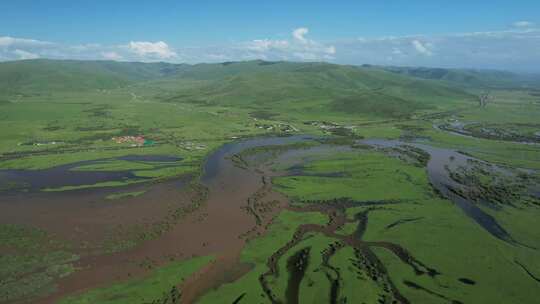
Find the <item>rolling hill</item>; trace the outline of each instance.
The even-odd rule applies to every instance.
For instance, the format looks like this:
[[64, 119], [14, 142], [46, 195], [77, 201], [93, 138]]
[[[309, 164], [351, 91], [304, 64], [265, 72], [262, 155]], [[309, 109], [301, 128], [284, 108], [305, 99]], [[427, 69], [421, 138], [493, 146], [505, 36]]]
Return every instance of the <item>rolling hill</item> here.
[[49, 60], [40, 59], [36, 60], [26, 60], [0, 63], [0, 93], [7, 94], [37, 94], [55, 91], [74, 91], [94, 89], [111, 89], [142, 81], [159, 78], [175, 73], [183, 65], [174, 65], [163, 63], [135, 63], [104, 61], [95, 61]]
[[155, 92], [153, 101], [215, 105], [238, 106], [257, 109], [278, 109], [282, 110], [315, 108], [329, 111], [349, 113], [372, 113], [378, 116], [399, 117], [410, 114], [418, 110], [431, 109], [446, 103], [474, 100], [475, 96], [456, 86], [438, 79], [423, 79], [408, 73], [397, 73], [374, 67], [349, 66], [320, 63], [268, 62], [259, 60], [242, 62], [228, 62], [216, 64], [198, 64], [194, 65], [161, 63], [142, 63], [99, 61], [26, 60], [22, 61], [0, 63], [0, 95], [34, 95], [102, 89], [114, 89], [129, 86], [151, 86]]
[[[439, 81], [420, 79], [404, 75], [399, 75], [378, 69], [320, 63], [302, 63], [252, 61], [218, 64], [205, 64], [186, 67], [173, 76], [160, 80], [159, 85], [166, 87], [172, 87], [185, 81], [196, 81], [196, 85], [185, 87], [158, 95], [158, 99], [166, 102], [191, 103], [210, 105], [222, 105], [285, 110], [315, 108], [347, 113], [374, 113], [380, 116], [398, 117], [408, 115], [417, 110], [428, 109], [447, 103], [475, 100], [475, 96], [461, 89]], [[391, 107], [390, 111], [383, 110]]]
[[457, 69], [434, 68], [418, 67], [381, 67], [379, 69], [402, 75], [410, 76], [422, 79], [437, 80], [466, 88], [499, 89], [515, 89], [533, 87], [540, 85], [540, 75], [526, 74], [519, 74], [505, 71], [491, 70]]

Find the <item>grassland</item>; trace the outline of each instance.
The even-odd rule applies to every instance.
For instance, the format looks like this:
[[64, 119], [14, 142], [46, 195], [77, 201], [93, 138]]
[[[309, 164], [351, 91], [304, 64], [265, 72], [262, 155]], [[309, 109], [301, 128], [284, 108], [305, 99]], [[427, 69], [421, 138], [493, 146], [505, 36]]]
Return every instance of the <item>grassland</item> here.
[[129, 197], [136, 197], [144, 194], [146, 192], [144, 191], [134, 191], [132, 192], [122, 192], [116, 193], [106, 196], [106, 199], [111, 200], [115, 200], [124, 198]]
[[[467, 109], [456, 114], [469, 121], [508, 123], [524, 122], [535, 123], [539, 108], [536, 97], [527, 91], [497, 91], [494, 102], [484, 109], [476, 108], [476, 90], [463, 89], [449, 83], [405, 76], [371, 67], [363, 68], [314, 63], [301, 64], [289, 63], [266, 64], [259, 61], [221, 65], [174, 66], [76, 62], [27, 61], [0, 65], [0, 72], [6, 79], [15, 69], [20, 77], [7, 82], [9, 89], [0, 90], [0, 99], [10, 101], [2, 104], [0, 114], [2, 131], [0, 144], [1, 168], [15, 168], [36, 169], [88, 159], [94, 159], [132, 154], [164, 154], [181, 155], [187, 164], [182, 172], [167, 170], [156, 172], [154, 176], [171, 176], [195, 171], [206, 154], [233, 137], [242, 137], [260, 134], [293, 132], [310, 133], [321, 133], [321, 128], [305, 123], [312, 121], [333, 122], [343, 126], [356, 126], [357, 134], [368, 137], [399, 137], [403, 132], [395, 126], [402, 121], [427, 129], [416, 135], [432, 137], [434, 141], [445, 143], [456, 140], [455, 145], [461, 145], [463, 141], [434, 130], [424, 121], [410, 121], [411, 118], [458, 109]], [[112, 137], [140, 135], [155, 142], [154, 146], [132, 147], [130, 143], [116, 144]], [[486, 147], [476, 144], [483, 150], [495, 151], [496, 157], [506, 158], [511, 148], [487, 146], [493, 142], [486, 142]], [[82, 82], [70, 78], [73, 73], [88, 80]], [[45, 73], [49, 78], [46, 84], [39, 78]]]
[[4, 251], [0, 257], [0, 303], [24, 299], [29, 302], [38, 297], [51, 293], [55, 288], [55, 280], [65, 277], [75, 271], [74, 263], [78, 260], [79, 256], [71, 252], [70, 245], [60, 241], [44, 231], [28, 226], [1, 224], [0, 229], [0, 248]]
[[161, 267], [155, 270], [146, 277], [142, 278], [133, 279], [127, 282], [122, 282], [109, 286], [97, 289], [78, 295], [69, 297], [64, 299], [59, 302], [61, 304], [83, 304], [98, 303], [109, 304], [154, 303], [178, 303], [181, 299], [181, 293], [177, 287], [184, 280], [192, 274], [212, 261], [213, 257], [200, 257], [189, 260], [178, 262], [173, 262], [166, 266]]
[[[0, 64], [0, 183], [3, 169], [45, 170], [82, 161], [95, 161], [69, 169], [75, 172], [131, 172], [137, 178], [43, 189], [60, 193], [70, 190], [125, 186], [135, 183], [156, 182], [188, 175], [198, 179], [207, 156], [227, 142], [255, 136], [301, 134], [332, 136], [335, 145], [347, 145], [360, 138], [420, 140], [434, 146], [456, 149], [477, 158], [507, 167], [531, 170], [531, 178], [538, 178], [540, 146], [512, 141], [513, 137], [482, 136], [487, 130], [508, 130], [533, 139], [539, 131], [540, 99], [535, 82], [507, 73], [341, 66], [323, 63], [251, 62], [187, 65], [35, 60]], [[425, 164], [410, 163], [361, 145], [351, 149], [303, 159], [301, 174], [273, 178], [274, 189], [289, 197], [294, 208], [280, 212], [263, 236], [251, 239], [241, 253], [240, 261], [253, 266], [248, 273], [205, 293], [199, 303], [257, 303], [270, 301], [313, 303], [317, 301], [343, 303], [391, 303], [406, 298], [412, 303], [535, 303], [540, 273], [540, 236], [534, 228], [540, 209], [529, 201], [516, 199], [513, 206], [479, 207], [496, 219], [519, 243], [510, 244], [493, 237], [450, 202], [434, 192], [427, 178]], [[0, 303], [26, 302], [54, 291], [55, 281], [72, 273], [78, 256], [60, 240], [34, 228], [0, 225]], [[142, 277], [67, 297], [60, 303], [167, 303], [179, 300], [181, 282], [213, 260], [211, 256], [170, 263]], [[158, 232], [138, 224], [124, 228], [131, 233], [107, 243], [107, 254], [129, 251], [141, 243], [162, 236], [162, 225], [157, 225]], [[310, 148], [315, 143], [279, 147], [265, 147], [240, 153], [248, 168], [291, 149]], [[109, 205], [132, 198], [145, 198], [146, 192], [120, 189], [104, 198]], [[436, 126], [458, 122], [472, 126], [472, 137], [452, 133]], [[177, 161], [161, 162], [121, 160], [131, 156], [177, 156]], [[477, 106], [477, 95], [488, 89], [494, 97], [485, 108]], [[150, 144], [114, 140], [131, 136], [143, 136]], [[315, 228], [296, 238], [298, 230], [308, 224]], [[279, 172], [288, 169], [288, 164], [275, 163], [272, 168]], [[282, 253], [270, 267], [272, 255], [286, 247]], [[28, 189], [10, 184], [4, 190]], [[334, 206], [334, 202], [348, 202], [344, 208]], [[337, 219], [345, 221], [338, 227], [331, 226]]]
[[[6, 83], [9, 89], [0, 90], [0, 97], [11, 102], [2, 104], [1, 118], [2, 138], [0, 145], [1, 167], [33, 169], [44, 168], [86, 159], [95, 159], [129, 154], [165, 154], [182, 155], [188, 163], [199, 163], [207, 153], [232, 137], [281, 132], [280, 123], [290, 125], [301, 132], [312, 132], [318, 129], [303, 124], [306, 120], [335, 121], [373, 121], [406, 117], [415, 111], [434, 111], [451, 107], [450, 103], [466, 102], [475, 97], [458, 89], [400, 76], [377, 70], [321, 64], [303, 64], [281, 63], [266, 66], [259, 61], [226, 65], [199, 65], [188, 67], [170, 67], [159, 76], [159, 66], [131, 66], [127, 64], [32, 61], [0, 65], [0, 72], [6, 79], [14, 69], [21, 76]], [[112, 137], [139, 135], [156, 142], [154, 147], [133, 147], [129, 144], [115, 144]], [[88, 79], [84, 83], [70, 78], [73, 73]], [[39, 79], [41, 74], [49, 77], [46, 83]], [[146, 76], [134, 76], [133, 69]], [[179, 71], [166, 77], [173, 68]], [[436, 97], [440, 99], [436, 104], [432, 100]], [[112, 76], [122, 80], [114, 82]]]
[[[411, 165], [377, 152], [360, 150], [357, 154], [338, 154], [323, 160], [319, 160], [305, 167], [306, 176], [285, 177], [274, 180], [278, 188], [300, 204], [328, 201], [334, 198], [347, 197], [360, 201], [389, 201], [394, 203], [370, 206], [368, 225], [362, 239], [366, 242], [390, 242], [399, 244], [424, 264], [436, 270], [439, 274], [433, 277], [418, 273], [385, 248], [372, 249], [387, 269], [389, 276], [396, 286], [411, 302], [434, 303], [454, 300], [466, 303], [489, 303], [494, 301], [532, 303], [536, 295], [529, 293], [538, 283], [527, 274], [519, 264], [527, 265], [528, 269], [538, 269], [538, 251], [526, 247], [510, 245], [492, 237], [480, 228], [450, 202], [439, 198], [430, 187], [424, 169]], [[522, 230], [517, 227], [531, 227], [532, 223], [521, 225], [518, 217], [524, 220], [538, 215], [538, 206], [524, 210], [514, 221], [503, 220], [504, 225], [517, 235], [526, 236], [532, 247], [540, 246], [540, 234]], [[317, 264], [305, 275], [315, 277], [322, 264], [317, 256], [321, 250], [307, 241], [297, 245], [315, 248], [309, 261]], [[329, 283], [324, 277], [310, 279], [320, 292], [318, 298], [328, 296]], [[346, 288], [352, 281], [344, 280], [344, 290], [339, 294], [353, 302], [362, 300], [354, 298], [356, 287]], [[373, 291], [373, 298], [367, 302], [377, 299], [385, 291], [372, 282], [372, 287], [366, 287], [366, 292]], [[322, 173], [345, 172], [347, 177], [316, 177]], [[346, 210], [351, 219], [367, 207], [355, 207]], [[493, 212], [502, 221], [509, 213], [520, 212], [514, 208], [503, 212]], [[337, 255], [332, 259], [342, 272], [351, 267], [341, 266], [346, 260], [340, 260]], [[342, 228], [344, 235], [355, 231], [357, 223]], [[300, 299], [308, 299], [312, 292], [306, 287]], [[337, 240], [326, 240], [322, 242], [328, 245]]]
[[[259, 282], [259, 276], [267, 271], [266, 263], [271, 254], [277, 250], [291, 239], [295, 231], [299, 225], [308, 223], [319, 224], [323, 224], [328, 220], [324, 215], [315, 213], [297, 213], [284, 211], [280, 215], [274, 222], [265, 237], [252, 240], [246, 247], [242, 253], [241, 258], [243, 262], [253, 265], [253, 269], [247, 274], [235, 282], [230, 284], [226, 284], [202, 297], [199, 302], [202, 303], [230, 303], [245, 293], [243, 301], [250, 302], [256, 302], [262, 299], [267, 298]], [[286, 281], [282, 281], [280, 287], [286, 286]]]

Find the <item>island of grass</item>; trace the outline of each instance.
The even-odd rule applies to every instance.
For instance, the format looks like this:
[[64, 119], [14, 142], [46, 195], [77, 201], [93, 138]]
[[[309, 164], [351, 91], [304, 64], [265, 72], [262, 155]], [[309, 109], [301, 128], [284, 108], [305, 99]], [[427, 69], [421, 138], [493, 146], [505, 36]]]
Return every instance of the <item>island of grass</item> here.
[[120, 192], [108, 195], [105, 198], [109, 200], [117, 200], [125, 198], [130, 198], [137, 197], [142, 195], [147, 192], [145, 191], [134, 191], [130, 192]]

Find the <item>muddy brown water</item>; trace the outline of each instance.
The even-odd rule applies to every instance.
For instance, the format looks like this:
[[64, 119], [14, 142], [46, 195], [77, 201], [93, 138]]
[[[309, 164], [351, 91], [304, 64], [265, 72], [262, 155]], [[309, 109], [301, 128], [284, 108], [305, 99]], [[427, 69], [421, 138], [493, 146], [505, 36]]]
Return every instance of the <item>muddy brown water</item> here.
[[[275, 215], [282, 209], [288, 206], [287, 198], [271, 189], [269, 178], [275, 174], [263, 166], [256, 170], [242, 169], [234, 164], [230, 157], [248, 148], [290, 144], [315, 139], [309, 136], [300, 136], [256, 138], [226, 144], [211, 154], [206, 160], [201, 182], [209, 191], [205, 202], [196, 210], [187, 214], [160, 237], [146, 241], [131, 250], [112, 254], [89, 253], [80, 248], [79, 271], [59, 281], [57, 290], [52, 294], [33, 303], [53, 303], [65, 296], [146, 274], [153, 268], [175, 260], [182, 260], [196, 256], [213, 255], [215, 260], [186, 280], [181, 286], [184, 303], [193, 303], [207, 291], [237, 279], [249, 271], [253, 265], [247, 265], [240, 262], [239, 257], [246, 240], [263, 234]], [[194, 195], [188, 186], [190, 179], [185, 179], [150, 185], [134, 185], [122, 188], [127, 191], [146, 190], [144, 195], [134, 198], [127, 198], [112, 202], [103, 198], [119, 189], [93, 189], [70, 191], [63, 193], [18, 193], [0, 196], [0, 223], [30, 224], [51, 232], [67, 240], [84, 240], [92, 244], [99, 244], [114, 227], [152, 223], [166, 216], [171, 209], [189, 206], [194, 199]], [[452, 196], [451, 186], [455, 186], [444, 168], [453, 156], [453, 164], [466, 163], [467, 157], [456, 152], [418, 144], [417, 146], [432, 155], [427, 168], [431, 183], [488, 232], [501, 239], [509, 241], [511, 237], [494, 219], [465, 199]], [[384, 274], [384, 268], [369, 250], [368, 246], [380, 246], [388, 249], [421, 273], [431, 272], [398, 245], [381, 242], [361, 242], [362, 227], [351, 237], [338, 236], [334, 231], [346, 220], [339, 215], [337, 223], [330, 223], [328, 227], [312, 226], [301, 226], [298, 234], [302, 235], [309, 231], [320, 231], [359, 248], [362, 255], [371, 257], [373, 268]], [[327, 153], [335, 149], [346, 151], [351, 148], [340, 146], [325, 146], [287, 151], [278, 159], [290, 162], [291, 166], [300, 164], [319, 154]], [[387, 141], [364, 141], [372, 146], [391, 146], [403, 143]], [[278, 203], [265, 205], [267, 212], [261, 212], [257, 206], [270, 202]], [[391, 285], [394, 296], [399, 299], [402, 295]], [[152, 267], [140, 267], [142, 261], [149, 261]], [[129, 159], [131, 161], [153, 161], [147, 158]], [[360, 225], [365, 224], [366, 220], [360, 220]], [[160, 162], [174, 161], [161, 159]]]
[[[215, 261], [192, 276], [182, 286], [184, 303], [192, 303], [207, 290], [236, 279], [250, 270], [252, 266], [240, 263], [239, 256], [247, 238], [262, 234], [275, 214], [287, 204], [287, 199], [281, 195], [272, 191], [264, 181], [264, 172], [246, 170], [236, 167], [228, 157], [250, 147], [291, 143], [311, 138], [304, 136], [257, 138], [223, 146], [207, 158], [201, 182], [209, 189], [207, 198], [200, 208], [188, 214], [178, 223], [158, 238], [146, 241], [131, 250], [109, 254], [94, 251], [117, 227], [130, 227], [134, 225], [150, 225], [167, 216], [170, 210], [191, 205], [193, 195], [188, 186], [190, 180], [170, 181], [157, 184], [137, 185], [111, 189], [91, 189], [70, 191], [59, 193], [29, 192], [1, 193], [0, 198], [0, 223], [32, 225], [50, 232], [62, 239], [76, 243], [75, 249], [82, 259], [75, 265], [80, 269], [70, 276], [60, 280], [54, 293], [32, 303], [54, 303], [63, 297], [131, 278], [144, 275], [154, 268], [174, 260], [182, 260], [197, 256], [214, 255]], [[258, 215], [258, 220], [246, 210], [249, 198], [263, 188], [260, 199], [279, 203], [264, 214]], [[120, 191], [139, 191], [148, 191], [141, 196], [110, 201], [105, 199], [106, 195]], [[60, 172], [69, 173], [69, 169], [93, 162], [80, 162], [55, 168], [60, 180], [64, 178]], [[47, 175], [43, 173], [33, 184], [46, 185]], [[152, 161], [155, 159], [128, 157], [130, 161]], [[26, 180], [34, 173], [24, 172]], [[172, 159], [159, 159], [160, 163]], [[151, 267], [141, 267], [142, 262]]]

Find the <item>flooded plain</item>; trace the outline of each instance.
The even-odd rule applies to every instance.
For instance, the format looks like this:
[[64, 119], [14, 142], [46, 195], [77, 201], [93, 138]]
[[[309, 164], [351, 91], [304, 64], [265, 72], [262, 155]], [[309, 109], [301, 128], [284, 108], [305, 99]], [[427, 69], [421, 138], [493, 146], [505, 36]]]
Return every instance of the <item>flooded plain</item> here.
[[450, 177], [450, 172], [460, 167], [465, 167], [469, 166], [471, 160], [477, 160], [453, 150], [430, 146], [426, 144], [412, 143], [407, 143], [395, 140], [367, 140], [362, 142], [376, 147], [389, 148], [410, 145], [418, 148], [428, 153], [430, 157], [427, 166], [427, 172], [431, 185], [444, 197], [452, 201], [468, 216], [492, 235], [502, 240], [513, 243], [515, 242], [505, 229], [490, 215], [484, 211], [473, 202], [457, 193], [455, 189], [462, 189], [466, 186], [457, 182]]
[[131, 162], [149, 163], [158, 164], [151, 169], [154, 170], [169, 167], [182, 160], [182, 158], [164, 155], [130, 155], [121, 157], [82, 161], [40, 170], [22, 170], [16, 169], [0, 170], [0, 190], [28, 191], [35, 192], [40, 190], [91, 185], [108, 182], [119, 182], [128, 180], [135, 181], [142, 181], [150, 179], [138, 176], [130, 170], [117, 170], [109, 171], [87, 170], [79, 170], [80, 167], [103, 164], [112, 161], [119, 160]]
[[[42, 188], [93, 183], [133, 177], [129, 171], [102, 172], [98, 171], [72, 171], [79, 166], [93, 164], [104, 160], [80, 162], [44, 170], [0, 171], [0, 183], [16, 181], [30, 185], [31, 192], [0, 193], [0, 223], [31, 224], [71, 241], [84, 240], [85, 246], [79, 243], [78, 252], [81, 256], [77, 266], [80, 270], [67, 278], [60, 280], [54, 293], [35, 303], [53, 303], [63, 296], [110, 284], [147, 273], [150, 269], [139, 266], [141, 260], [150, 261], [153, 269], [173, 260], [212, 254], [216, 260], [186, 280], [181, 287], [184, 301], [190, 304], [209, 290], [237, 279], [249, 271], [253, 265], [244, 264], [238, 259], [247, 240], [263, 235], [274, 217], [284, 208], [299, 211], [318, 211], [328, 215], [331, 223], [327, 226], [302, 225], [292, 241], [268, 259], [269, 272], [265, 276], [272, 276], [278, 259], [308, 232], [320, 232], [357, 248], [357, 254], [366, 257], [365, 261], [385, 278], [394, 299], [404, 299], [386, 276], [383, 267], [369, 248], [373, 246], [386, 248], [419, 272], [435, 276], [437, 272], [418, 261], [397, 244], [381, 242], [363, 242], [361, 238], [367, 222], [367, 213], [358, 215], [359, 227], [353, 234], [346, 236], [337, 234], [336, 230], [351, 221], [344, 216], [344, 207], [358, 203], [351, 202], [299, 209], [290, 206], [287, 198], [272, 189], [271, 178], [282, 174], [294, 175], [303, 174], [303, 165], [316, 157], [330, 153], [355, 151], [350, 145], [327, 144], [299, 147], [290, 146], [280, 152], [277, 158], [266, 157], [263, 150], [250, 160], [261, 163], [255, 166], [239, 165], [237, 155], [245, 150], [261, 147], [271, 147], [313, 142], [318, 139], [311, 136], [300, 136], [254, 138], [226, 144], [208, 156], [203, 166], [203, 172], [199, 185], [189, 177], [158, 183], [132, 185], [121, 188], [127, 191], [145, 190], [145, 194], [132, 198], [122, 198], [112, 203], [104, 198], [118, 190], [101, 188], [52, 193], [38, 192]], [[360, 142], [376, 148], [390, 148], [406, 145], [411, 145], [428, 153], [427, 171], [431, 184], [440, 194], [453, 202], [467, 215], [492, 235], [507, 242], [514, 243], [513, 239], [497, 221], [473, 202], [460, 195], [454, 190], [465, 187], [450, 177], [449, 170], [468, 165], [471, 158], [452, 150], [433, 147], [423, 144], [383, 140], [368, 140]], [[165, 228], [156, 237], [148, 239], [127, 250], [105, 254], [99, 245], [121, 227], [149, 227], [160, 222]], [[287, 292], [290, 302], [298, 300], [298, 284], [307, 263], [306, 250], [301, 250], [288, 263], [297, 279], [293, 279]], [[169, 156], [127, 156], [119, 159], [130, 161], [170, 163], [182, 160]], [[270, 169], [277, 166], [284, 169], [280, 172]], [[265, 287], [264, 276], [261, 283]]]
[[[270, 183], [264, 183], [265, 173], [242, 169], [234, 165], [230, 157], [244, 149], [258, 146], [286, 144], [309, 139], [305, 136], [293, 137], [257, 138], [223, 146], [207, 158], [201, 180], [202, 185], [194, 187], [190, 177], [153, 184], [140, 184], [121, 187], [122, 191], [146, 191], [142, 196], [109, 201], [104, 198], [119, 189], [100, 188], [48, 193], [36, 190], [45, 186], [58, 185], [65, 181], [72, 185], [76, 183], [70, 178], [61, 176], [73, 168], [83, 165], [93, 164], [99, 161], [81, 162], [49, 169], [59, 174], [59, 180], [47, 181], [47, 170], [25, 171], [18, 177], [31, 185], [36, 191], [25, 192], [4, 192], [0, 194], [0, 207], [4, 210], [0, 215], [0, 222], [7, 224], [33, 225], [61, 238], [76, 243], [77, 253], [82, 257], [77, 265], [80, 270], [67, 278], [60, 280], [55, 293], [35, 303], [53, 303], [63, 296], [102, 286], [146, 273], [150, 270], [139, 266], [140, 261], [151, 261], [152, 269], [173, 260], [205, 255], [215, 255], [215, 261], [186, 281], [183, 287], [183, 299], [189, 303], [207, 290], [244, 274], [252, 266], [240, 264], [238, 258], [247, 238], [262, 234], [273, 216], [287, 204], [287, 199], [281, 195], [272, 191]], [[100, 245], [117, 231], [131, 227], [151, 227], [157, 224], [168, 227], [157, 237], [146, 241], [129, 250], [104, 254]], [[129, 176], [130, 172], [84, 172], [76, 182], [103, 181], [102, 176], [111, 179], [121, 176]], [[253, 194], [258, 194], [258, 199], [273, 203], [265, 214], [254, 214], [248, 211], [248, 203]], [[141, 157], [134, 158], [130, 156], [127, 160], [167, 162], [178, 159]], [[7, 181], [12, 181], [12, 174]]]

